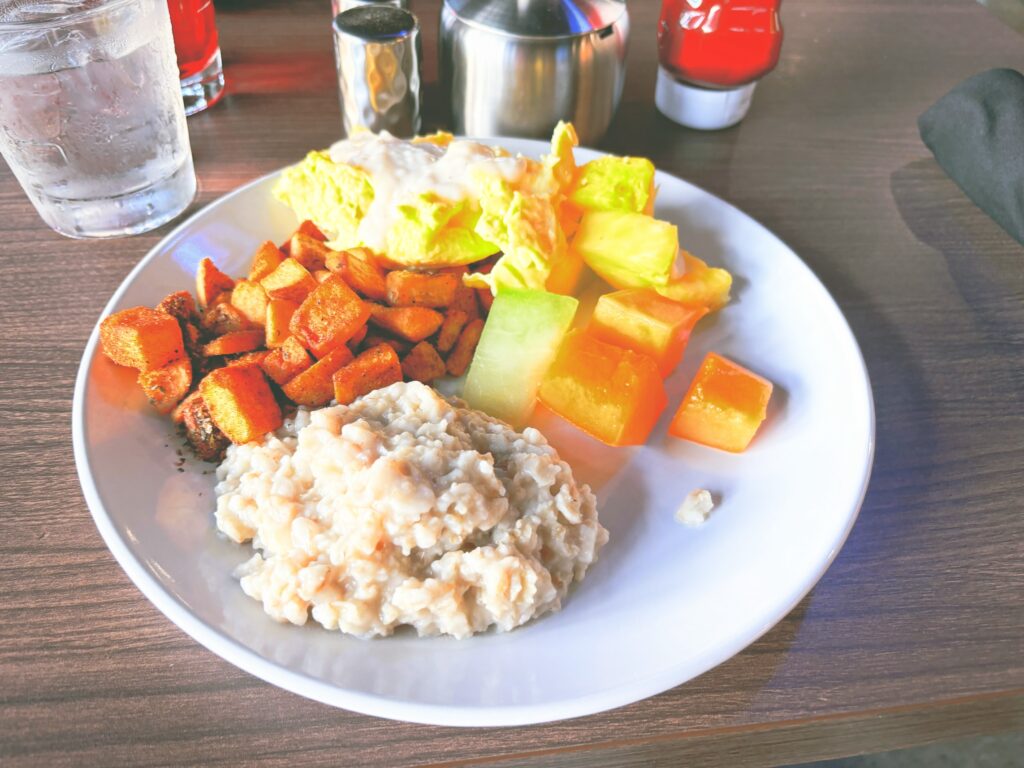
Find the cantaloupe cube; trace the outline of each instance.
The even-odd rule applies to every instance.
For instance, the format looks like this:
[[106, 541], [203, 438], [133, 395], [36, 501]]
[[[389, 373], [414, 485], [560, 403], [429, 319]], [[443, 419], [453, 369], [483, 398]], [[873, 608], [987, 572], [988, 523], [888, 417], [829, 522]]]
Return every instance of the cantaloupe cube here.
[[672, 421], [668, 432], [674, 436], [730, 452], [742, 452], [747, 448], [765, 418], [773, 387], [772, 382], [713, 352], [706, 356]]
[[599, 440], [613, 446], [635, 445], [644, 443], [667, 403], [667, 397], [657, 365], [651, 357], [601, 341], [589, 333], [578, 330], [570, 331], [540, 386], [539, 398], [548, 408]]
[[596, 303], [589, 329], [594, 336], [604, 341], [648, 355], [655, 360], [663, 377], [668, 376], [681, 360], [693, 327], [709, 310], [703, 306], [687, 306], [663, 297], [652, 289], [627, 289], [602, 295]]

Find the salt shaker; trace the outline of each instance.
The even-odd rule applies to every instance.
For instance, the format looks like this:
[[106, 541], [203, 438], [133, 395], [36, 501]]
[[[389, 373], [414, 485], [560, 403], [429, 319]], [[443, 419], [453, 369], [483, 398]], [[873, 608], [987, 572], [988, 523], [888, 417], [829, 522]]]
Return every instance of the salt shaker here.
[[344, 129], [348, 136], [355, 129], [362, 128], [377, 132], [385, 130], [398, 137], [412, 137], [420, 130], [420, 112], [419, 28], [416, 18], [408, 11], [387, 5], [375, 4], [349, 9], [336, 16], [333, 22], [336, 59]]

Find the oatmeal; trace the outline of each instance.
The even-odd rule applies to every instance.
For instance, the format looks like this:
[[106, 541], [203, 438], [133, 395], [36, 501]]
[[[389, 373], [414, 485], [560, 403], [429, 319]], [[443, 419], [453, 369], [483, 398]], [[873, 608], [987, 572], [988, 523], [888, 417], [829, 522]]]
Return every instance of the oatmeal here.
[[275, 619], [302, 625], [311, 617], [325, 627], [366, 637], [391, 634], [398, 626], [410, 625], [421, 635], [447, 634], [462, 638], [493, 626], [504, 632], [558, 608], [572, 583], [581, 580], [609, 535], [598, 521], [594, 495], [588, 486], [576, 484], [571, 470], [535, 428], [519, 432], [455, 400], [447, 400], [422, 383], [397, 383], [362, 397], [350, 405], [302, 411], [262, 442], [231, 446], [218, 471], [216, 527], [237, 543], [251, 541], [256, 554], [238, 570], [243, 589]]

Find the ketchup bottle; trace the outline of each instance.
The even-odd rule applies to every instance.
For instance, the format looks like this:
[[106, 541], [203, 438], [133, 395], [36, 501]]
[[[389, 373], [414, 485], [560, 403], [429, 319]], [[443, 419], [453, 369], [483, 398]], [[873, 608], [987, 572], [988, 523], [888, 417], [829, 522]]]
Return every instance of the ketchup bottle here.
[[775, 67], [778, 60], [783, 34], [779, 16], [780, 0], [663, 0], [658, 32], [659, 64], [656, 93], [656, 106], [667, 117], [687, 127], [709, 130], [729, 127], [742, 119], [749, 108], [756, 82]]

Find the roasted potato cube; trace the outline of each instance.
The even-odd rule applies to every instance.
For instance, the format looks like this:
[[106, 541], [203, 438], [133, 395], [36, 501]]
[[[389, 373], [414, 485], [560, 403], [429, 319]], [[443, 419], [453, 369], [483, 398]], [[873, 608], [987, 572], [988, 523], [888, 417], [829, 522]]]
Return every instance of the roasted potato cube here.
[[265, 333], [266, 347], [271, 348], [280, 347], [289, 336], [289, 323], [299, 305], [293, 302], [281, 299], [271, 299], [268, 303], [266, 310], [265, 325]]
[[232, 332], [249, 329], [251, 325], [239, 309], [228, 303], [218, 303], [211, 306], [205, 311], [201, 320], [201, 328], [208, 336], [217, 336]]
[[154, 308], [158, 311], [162, 311], [176, 318], [183, 324], [198, 322], [196, 303], [192, 295], [187, 291], [181, 290], [168, 295]]
[[450, 375], [458, 377], [465, 373], [471, 361], [484, 326], [484, 320], [477, 319], [468, 323], [463, 330], [454, 348], [447, 358], [447, 370]]
[[198, 389], [184, 399], [174, 411], [173, 416], [174, 421], [183, 426], [186, 438], [198, 457], [204, 461], [219, 462], [231, 440], [214, 424], [209, 410]]
[[477, 297], [484, 315], [488, 314], [491, 308], [494, 299], [493, 295], [489, 289], [476, 289]]
[[135, 307], [117, 312], [104, 319], [100, 326], [101, 349], [108, 358], [120, 365], [132, 367], [144, 372], [162, 367], [184, 356], [184, 345], [181, 328], [177, 319], [164, 312], [146, 307]]
[[367, 335], [368, 331], [368, 326], [364, 324], [349, 340], [346, 344], [353, 350], [363, 342]]
[[188, 357], [183, 357], [160, 368], [139, 373], [138, 382], [149, 401], [157, 411], [163, 414], [171, 413], [182, 399], [188, 394], [192, 381], [192, 367]]
[[196, 274], [197, 286], [197, 297], [200, 306], [205, 309], [223, 292], [231, 290], [234, 286], [234, 281], [218, 269], [209, 258], [203, 258], [200, 263]]
[[297, 234], [304, 235], [320, 241], [327, 241], [326, 235], [310, 220], [304, 220], [288, 239], [280, 246], [280, 250], [287, 255], [290, 255], [291, 245], [291, 237]]
[[253, 365], [262, 368], [262, 363], [270, 353], [270, 350], [260, 349], [241, 354], [226, 364], [230, 366]]
[[305, 267], [311, 273], [325, 268], [325, 260], [330, 250], [324, 242], [313, 238], [305, 234], [296, 232], [290, 240], [289, 255]]
[[449, 309], [445, 315], [445, 318], [438, 333], [436, 344], [437, 350], [443, 354], [447, 354], [455, 344], [459, 337], [463, 328], [470, 319], [466, 313], [459, 309]]
[[241, 444], [260, 439], [267, 433], [278, 429], [282, 423], [282, 415], [265, 376], [259, 367], [247, 365], [222, 367], [209, 373], [200, 384], [199, 390], [215, 425], [234, 443]]
[[317, 283], [308, 270], [293, 258], [287, 258], [272, 272], [260, 280], [260, 284], [270, 298], [284, 299], [297, 303], [301, 303], [309, 293], [317, 287]]
[[370, 305], [370, 321], [379, 327], [409, 341], [416, 343], [425, 339], [437, 331], [445, 317], [434, 309], [423, 307], [386, 307], [379, 305]]
[[263, 359], [261, 366], [265, 374], [280, 386], [283, 386], [296, 376], [311, 367], [313, 361], [308, 352], [296, 338], [290, 336], [283, 342], [281, 346], [273, 350]]
[[386, 275], [386, 297], [389, 304], [396, 306], [446, 307], [453, 303], [458, 288], [461, 282], [460, 276], [451, 272], [427, 273], [408, 270], [393, 270]]
[[333, 273], [326, 269], [319, 269], [312, 273], [314, 278], [318, 284], [323, 283]]
[[460, 282], [449, 308], [459, 310], [465, 313], [467, 317], [467, 322], [480, 316], [480, 308], [476, 294], [476, 290]]
[[291, 318], [289, 329], [316, 357], [321, 358], [336, 348], [345, 344], [366, 322], [369, 315], [369, 308], [348, 286], [340, 275], [334, 274], [316, 288], [302, 303]]
[[272, 242], [268, 240], [261, 244], [254, 255], [252, 260], [248, 277], [249, 281], [258, 283], [263, 278], [275, 270], [286, 257], [284, 253]]
[[402, 369], [398, 356], [392, 347], [386, 344], [381, 344], [365, 351], [333, 374], [334, 399], [340, 404], [346, 405], [363, 395], [396, 382], [402, 381]]
[[336, 348], [306, 370], [294, 377], [282, 387], [284, 394], [295, 403], [312, 408], [324, 405], [332, 399], [334, 393], [332, 378], [334, 373], [353, 359], [352, 354], [345, 345]]
[[264, 326], [269, 299], [266, 292], [260, 284], [247, 280], [239, 280], [231, 294], [231, 305], [238, 309], [250, 324], [256, 326]]
[[362, 345], [365, 350], [381, 344], [386, 344], [392, 347], [400, 358], [404, 356], [413, 346], [410, 342], [377, 332], [376, 330], [369, 330], [363, 340]]
[[238, 354], [258, 349], [263, 346], [265, 335], [262, 329], [252, 329], [231, 332], [214, 339], [202, 347], [202, 356], [207, 357], [212, 357]]
[[192, 357], [201, 354], [200, 332], [197, 326], [192, 323], [181, 324], [185, 352], [187, 356]]
[[325, 258], [325, 270], [332, 272], [343, 272], [347, 269], [348, 255], [348, 251], [337, 251], [331, 250]]
[[417, 344], [404, 358], [401, 362], [401, 370], [407, 378], [425, 383], [429, 383], [445, 374], [445, 362], [430, 343], [425, 341]]
[[369, 299], [376, 300], [384, 300], [387, 295], [386, 273], [369, 250], [364, 248], [353, 248], [345, 252], [345, 257], [342, 268], [334, 270], [342, 274], [346, 281], [356, 292]]

